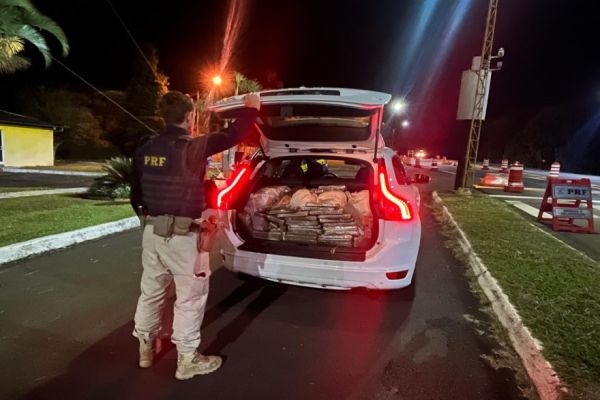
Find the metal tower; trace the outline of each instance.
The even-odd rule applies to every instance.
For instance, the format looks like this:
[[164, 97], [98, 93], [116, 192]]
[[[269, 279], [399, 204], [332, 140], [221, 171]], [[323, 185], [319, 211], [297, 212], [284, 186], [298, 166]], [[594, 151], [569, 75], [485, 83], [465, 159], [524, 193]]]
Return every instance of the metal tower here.
[[498, 4], [498, 0], [490, 0], [487, 16], [486, 26], [481, 57], [481, 64], [477, 76], [477, 84], [473, 112], [468, 137], [464, 168], [461, 176], [460, 187], [468, 187], [467, 182], [469, 169], [474, 168], [477, 158], [478, 151], [485, 104], [487, 81], [490, 75], [491, 67], [493, 41], [494, 37]]

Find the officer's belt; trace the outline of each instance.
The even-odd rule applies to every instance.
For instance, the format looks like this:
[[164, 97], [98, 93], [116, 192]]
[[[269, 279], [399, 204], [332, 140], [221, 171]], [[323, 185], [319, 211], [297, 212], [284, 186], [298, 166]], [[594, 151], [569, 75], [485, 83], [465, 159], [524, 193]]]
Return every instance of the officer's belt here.
[[145, 224], [153, 226], [155, 234], [162, 237], [170, 237], [173, 235], [185, 235], [191, 232], [199, 233], [201, 229], [197, 221], [189, 217], [183, 217], [168, 215], [160, 215], [158, 216], [145, 216]]

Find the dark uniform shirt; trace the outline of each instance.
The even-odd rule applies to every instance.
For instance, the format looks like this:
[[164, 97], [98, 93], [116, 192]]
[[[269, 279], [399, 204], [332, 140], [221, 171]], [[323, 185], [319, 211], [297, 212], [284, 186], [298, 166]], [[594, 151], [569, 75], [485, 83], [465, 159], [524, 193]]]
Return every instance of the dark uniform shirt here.
[[130, 200], [135, 212], [156, 216], [165, 214], [195, 218], [199, 218], [205, 207], [203, 181], [207, 158], [239, 144], [246, 137], [259, 112], [253, 108], [243, 108], [236, 121], [223, 131], [192, 138], [185, 129], [169, 124], [157, 135], [147, 139], [143, 143], [136, 151], [133, 162], [133, 176]]

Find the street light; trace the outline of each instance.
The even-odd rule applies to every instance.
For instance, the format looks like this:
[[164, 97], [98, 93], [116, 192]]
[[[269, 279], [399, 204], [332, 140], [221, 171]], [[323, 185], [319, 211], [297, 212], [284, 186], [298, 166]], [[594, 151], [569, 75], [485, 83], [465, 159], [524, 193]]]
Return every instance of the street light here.
[[406, 128], [410, 127], [410, 122], [407, 120], [403, 120], [401, 124], [402, 128], [403, 128], [407, 129]]
[[407, 101], [402, 98], [393, 101], [391, 105], [391, 109], [394, 114], [400, 114], [405, 112], [408, 106]]
[[220, 75], [217, 75], [212, 78], [212, 82], [215, 86], [219, 86], [223, 83], [222, 79]]

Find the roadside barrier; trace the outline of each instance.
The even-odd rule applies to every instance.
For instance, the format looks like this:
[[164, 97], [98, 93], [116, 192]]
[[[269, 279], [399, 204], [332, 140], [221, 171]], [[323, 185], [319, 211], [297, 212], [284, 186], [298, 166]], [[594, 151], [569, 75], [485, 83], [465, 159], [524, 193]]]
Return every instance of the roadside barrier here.
[[501, 164], [501, 168], [500, 172], [506, 173], [507, 171], [508, 173], [508, 159], [502, 159]]
[[524, 188], [523, 179], [523, 164], [521, 164], [517, 161], [510, 167], [508, 179], [508, 183], [503, 190], [506, 192], [523, 192]]
[[489, 159], [485, 159], [484, 158], [483, 163], [482, 169], [484, 170], [488, 170], [490, 169], [489, 165], [490, 161]]
[[[564, 179], [549, 177], [548, 182], [538, 215], [538, 221], [550, 223], [554, 231], [582, 232], [583, 233], [594, 233], [593, 209], [591, 183], [590, 179]], [[544, 217], [545, 213], [550, 214], [550, 217]]]
[[559, 162], [556, 162], [552, 163], [549, 175], [549, 178], [558, 178], [560, 174], [560, 164]]
[[432, 159], [431, 164], [431, 166], [430, 170], [433, 171], [438, 171], [438, 163], [437, 159]]
[[479, 181], [479, 186], [499, 188], [503, 188], [508, 185], [507, 177], [505, 174], [495, 173], [486, 173], [484, 177]]

